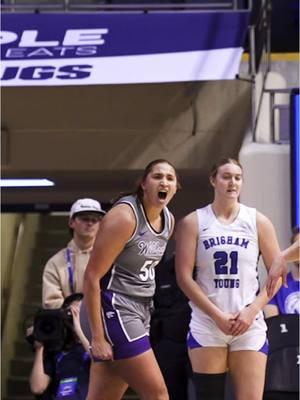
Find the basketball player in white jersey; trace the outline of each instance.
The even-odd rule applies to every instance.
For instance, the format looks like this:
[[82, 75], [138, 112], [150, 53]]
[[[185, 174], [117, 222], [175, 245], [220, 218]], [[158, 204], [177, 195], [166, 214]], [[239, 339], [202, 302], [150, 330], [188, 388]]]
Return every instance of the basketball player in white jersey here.
[[91, 366], [89, 387], [87, 400], [119, 400], [129, 385], [144, 400], [168, 400], [168, 392], [149, 341], [150, 310], [155, 289], [155, 267], [161, 259], [174, 227], [174, 217], [166, 207], [176, 192], [178, 185], [177, 177], [174, 167], [165, 160], [154, 160], [146, 168], [141, 182], [135, 194], [129, 195], [119, 199], [105, 217], [97, 236], [92, 254], [86, 269], [84, 284], [84, 304], [81, 311], [81, 322], [83, 331], [91, 343], [91, 353], [94, 361]]
[[243, 179], [243, 172], [240, 163], [233, 159], [225, 159], [213, 167], [210, 177], [210, 182], [214, 189], [214, 198], [213, 203], [188, 215], [180, 221], [176, 233], [176, 273], [179, 286], [190, 300], [192, 311], [188, 341], [188, 349], [193, 371], [193, 378], [198, 398], [202, 400], [223, 400], [225, 379], [227, 370], [231, 376], [236, 400], [262, 400], [264, 383], [267, 354], [266, 325], [263, 318], [262, 310], [269, 300], [265, 288], [259, 291], [257, 267], [258, 259], [261, 252], [266, 266], [270, 266], [273, 259], [280, 251], [274, 227], [269, 219], [254, 209], [239, 203], [239, 197]]

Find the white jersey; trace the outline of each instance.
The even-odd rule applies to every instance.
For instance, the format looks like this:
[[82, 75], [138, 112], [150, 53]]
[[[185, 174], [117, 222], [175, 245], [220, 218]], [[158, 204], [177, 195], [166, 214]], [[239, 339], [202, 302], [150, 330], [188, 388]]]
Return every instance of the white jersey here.
[[[230, 224], [223, 224], [216, 218], [211, 205], [196, 210], [198, 222], [198, 239], [196, 259], [196, 281], [202, 290], [217, 307], [223, 311], [235, 314], [253, 302], [258, 292], [259, 288], [257, 265], [259, 256], [258, 237], [256, 223], [256, 210], [252, 208], [240, 204], [240, 209], [237, 218]], [[204, 318], [208, 316], [191, 302], [192, 312], [192, 319]]]

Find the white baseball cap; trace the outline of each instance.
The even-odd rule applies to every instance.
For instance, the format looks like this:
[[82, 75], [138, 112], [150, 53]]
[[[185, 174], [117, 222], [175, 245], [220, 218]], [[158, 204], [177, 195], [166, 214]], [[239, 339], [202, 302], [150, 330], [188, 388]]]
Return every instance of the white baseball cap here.
[[99, 213], [103, 215], [106, 213], [102, 208], [100, 203], [96, 200], [88, 198], [83, 198], [85, 199], [79, 199], [75, 202], [73, 204], [70, 211], [70, 218], [72, 218], [75, 214], [85, 212], [94, 212]]

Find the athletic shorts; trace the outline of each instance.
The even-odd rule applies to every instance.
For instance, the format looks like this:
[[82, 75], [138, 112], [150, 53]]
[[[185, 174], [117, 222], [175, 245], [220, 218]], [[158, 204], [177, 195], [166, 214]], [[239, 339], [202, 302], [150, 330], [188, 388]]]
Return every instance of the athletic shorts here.
[[219, 329], [213, 320], [206, 316], [196, 321], [192, 319], [190, 325], [190, 329], [188, 334], [187, 343], [189, 349], [200, 347], [228, 347], [229, 351], [237, 351], [248, 350], [259, 351], [265, 354], [268, 354], [268, 342], [266, 334], [266, 325], [262, 315], [259, 315], [257, 318], [244, 334], [238, 336], [226, 335]]
[[[110, 291], [101, 291], [102, 307], [102, 319], [107, 340], [111, 343], [113, 350], [113, 355], [115, 360], [129, 358], [148, 351], [151, 347], [149, 338], [150, 320], [151, 314], [152, 300], [148, 299], [138, 299], [129, 297], [122, 294], [114, 293]], [[91, 341], [91, 333], [86, 312], [83, 301], [81, 306], [80, 317], [81, 326], [84, 333], [88, 340]]]

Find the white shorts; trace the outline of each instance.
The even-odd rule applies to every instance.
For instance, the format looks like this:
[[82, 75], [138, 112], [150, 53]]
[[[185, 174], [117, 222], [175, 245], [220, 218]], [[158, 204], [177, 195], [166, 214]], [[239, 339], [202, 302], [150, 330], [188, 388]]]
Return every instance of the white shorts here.
[[268, 342], [266, 334], [267, 328], [263, 316], [260, 314], [257, 318], [244, 334], [237, 336], [227, 335], [223, 333], [212, 319], [206, 316], [196, 321], [192, 318], [190, 324], [190, 329], [187, 340], [188, 348], [192, 349], [199, 347], [228, 347], [229, 351], [235, 351], [250, 350], [263, 352], [264, 354], [268, 354]]

